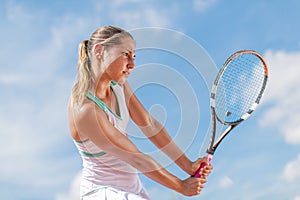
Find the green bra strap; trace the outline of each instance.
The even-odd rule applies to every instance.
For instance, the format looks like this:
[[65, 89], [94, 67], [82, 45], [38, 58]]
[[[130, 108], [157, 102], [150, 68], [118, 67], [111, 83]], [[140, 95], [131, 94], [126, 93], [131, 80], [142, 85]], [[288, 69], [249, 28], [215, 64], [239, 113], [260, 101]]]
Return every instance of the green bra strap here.
[[[87, 97], [92, 100], [106, 113], [108, 112], [106, 111], [110, 111], [113, 115], [119, 119], [123, 120], [122, 119], [122, 118], [113, 112], [105, 103], [95, 96], [89, 91], [88, 92]], [[119, 106], [119, 101], [118, 104]], [[115, 84], [117, 84], [116, 82]], [[118, 99], [117, 100], [118, 102]]]
[[85, 156], [94, 158], [104, 156], [102, 155], [106, 155], [106, 152], [102, 151], [103, 152], [95, 153], [93, 154], [82, 151], [80, 151], [81, 154]]
[[94, 101], [102, 110], [106, 112], [106, 105], [103, 103], [105, 102], [103, 102], [96, 97], [89, 91], [87, 95], [87, 97]]
[[111, 84], [109, 85], [114, 86], [118, 84], [118, 83], [114, 81], [111, 81]]

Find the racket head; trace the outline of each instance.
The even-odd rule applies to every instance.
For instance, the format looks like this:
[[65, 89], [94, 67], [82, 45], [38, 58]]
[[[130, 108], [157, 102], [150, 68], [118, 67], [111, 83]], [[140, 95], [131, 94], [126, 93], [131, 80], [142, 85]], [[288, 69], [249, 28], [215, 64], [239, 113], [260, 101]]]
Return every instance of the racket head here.
[[260, 54], [252, 50], [243, 50], [235, 53], [229, 57], [223, 65], [218, 74], [214, 83], [211, 94], [211, 106], [214, 111], [216, 119], [221, 123], [231, 125], [237, 124], [249, 117], [259, 104], [265, 89], [268, 77], [268, 68], [265, 60]]
[[[259, 104], [265, 89], [268, 77], [268, 67], [263, 57], [255, 51], [251, 50], [243, 50], [235, 53], [226, 60], [219, 72], [212, 88], [210, 101], [211, 105], [212, 125], [211, 141], [206, 153], [213, 155], [218, 146], [229, 132], [240, 123], [249, 117]], [[230, 125], [222, 132], [224, 125]]]

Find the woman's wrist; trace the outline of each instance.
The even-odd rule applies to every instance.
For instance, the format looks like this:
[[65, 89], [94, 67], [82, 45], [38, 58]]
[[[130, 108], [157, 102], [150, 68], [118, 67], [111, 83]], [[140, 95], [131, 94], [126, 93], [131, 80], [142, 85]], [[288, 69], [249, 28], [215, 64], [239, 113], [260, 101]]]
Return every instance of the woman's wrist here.
[[177, 192], [182, 194], [182, 193], [184, 189], [183, 188], [183, 181], [182, 180], [178, 178], [177, 180], [177, 184], [176, 184], [175, 188], [172, 189]]
[[192, 175], [193, 173], [193, 162], [191, 161], [183, 154], [176, 162], [177, 165], [184, 171], [188, 174]]

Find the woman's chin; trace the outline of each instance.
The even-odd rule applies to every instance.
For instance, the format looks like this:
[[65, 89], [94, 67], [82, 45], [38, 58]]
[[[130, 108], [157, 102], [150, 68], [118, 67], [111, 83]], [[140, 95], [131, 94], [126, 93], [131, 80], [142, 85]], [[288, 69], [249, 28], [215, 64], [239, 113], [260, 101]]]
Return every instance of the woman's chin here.
[[121, 78], [120, 80], [116, 81], [119, 85], [122, 85], [126, 82], [127, 78]]

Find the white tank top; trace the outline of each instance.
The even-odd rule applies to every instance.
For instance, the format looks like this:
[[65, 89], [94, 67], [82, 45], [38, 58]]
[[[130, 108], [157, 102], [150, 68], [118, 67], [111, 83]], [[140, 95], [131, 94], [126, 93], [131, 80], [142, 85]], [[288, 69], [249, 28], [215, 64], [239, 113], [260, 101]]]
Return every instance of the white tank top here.
[[[102, 150], [91, 141], [92, 140], [87, 139], [87, 140], [80, 142], [75, 141], [75, 144], [79, 151], [83, 162], [82, 181], [87, 182], [87, 181], [93, 184], [93, 188], [95, 188], [95, 185], [100, 187], [105, 186], [110, 186], [122, 190], [138, 194], [140, 193], [143, 187], [137, 174], [137, 170], [133, 167], [125, 162], [114, 156], [110, 155]], [[129, 114], [125, 100], [123, 88], [119, 85], [113, 82], [112, 81], [111, 87], [116, 97], [120, 115], [118, 115], [111, 110], [107, 105], [91, 93], [89, 92], [87, 97], [98, 105], [107, 115], [109, 120], [122, 134], [126, 135], [126, 130], [129, 119]]]

